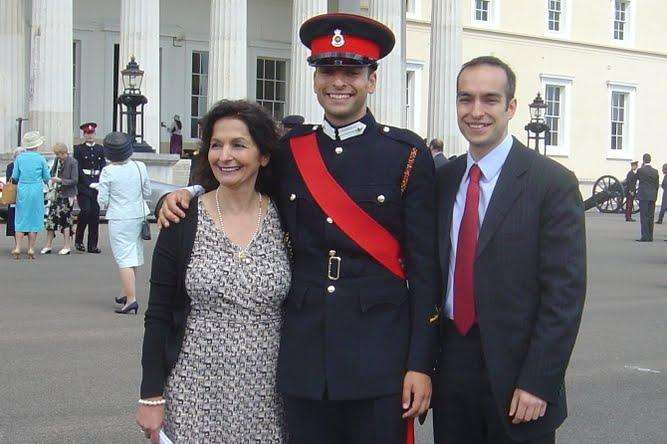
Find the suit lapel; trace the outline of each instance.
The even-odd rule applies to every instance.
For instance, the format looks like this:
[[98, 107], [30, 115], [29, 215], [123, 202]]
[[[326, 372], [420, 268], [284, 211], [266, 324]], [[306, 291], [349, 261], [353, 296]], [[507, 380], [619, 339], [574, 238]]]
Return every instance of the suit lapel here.
[[439, 247], [441, 267], [445, 280], [446, 280], [449, 268], [449, 260], [451, 243], [450, 238], [453, 210], [459, 187], [467, 166], [467, 156], [463, 155], [454, 160], [451, 168], [443, 167], [447, 175], [443, 178], [440, 193], [440, 202], [438, 202], [438, 227], [442, 230], [439, 239]]
[[528, 150], [518, 140], [514, 139], [514, 143], [502, 168], [485, 215], [478, 239], [476, 255], [478, 258], [490, 240], [514, 202], [523, 191], [522, 177], [530, 165], [530, 160], [527, 154], [524, 150]]

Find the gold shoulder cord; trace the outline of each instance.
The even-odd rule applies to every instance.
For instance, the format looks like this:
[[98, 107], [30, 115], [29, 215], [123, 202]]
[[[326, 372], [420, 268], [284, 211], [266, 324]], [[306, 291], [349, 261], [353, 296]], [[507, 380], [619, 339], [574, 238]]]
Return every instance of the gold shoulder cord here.
[[412, 148], [409, 155], [406, 167], [404, 171], [401, 183], [401, 195], [404, 195], [405, 191], [406, 191], [409, 180], [410, 175], [418, 152], [417, 148]]

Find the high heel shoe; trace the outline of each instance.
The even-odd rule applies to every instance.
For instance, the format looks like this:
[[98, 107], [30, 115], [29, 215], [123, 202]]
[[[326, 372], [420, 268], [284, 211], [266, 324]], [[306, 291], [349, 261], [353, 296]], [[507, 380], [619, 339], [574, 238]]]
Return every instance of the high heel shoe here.
[[115, 297], [115, 301], [116, 303], [125, 305], [127, 301], [127, 297], [125, 296], [121, 296], [123, 297]]
[[11, 255], [15, 260], [19, 260], [20, 258], [20, 254], [21, 254], [20, 250], [12, 250]]
[[28, 258], [28, 259], [33, 260], [35, 259], [35, 254], [33, 250], [28, 250], [27, 254]]
[[123, 307], [115, 310], [115, 313], [120, 314], [129, 314], [133, 311], [136, 316], [139, 307], [138, 303], [135, 301], [130, 304]]

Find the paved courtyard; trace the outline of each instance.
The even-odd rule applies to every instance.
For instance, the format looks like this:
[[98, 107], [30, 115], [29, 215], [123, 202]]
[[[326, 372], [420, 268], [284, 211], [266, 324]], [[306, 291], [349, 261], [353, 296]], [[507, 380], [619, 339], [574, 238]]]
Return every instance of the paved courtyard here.
[[[133, 418], [138, 395], [142, 316], [146, 306], [148, 262], [138, 275], [140, 316], [120, 316], [113, 313], [113, 297], [119, 294], [116, 268], [110, 253], [106, 229], [103, 224], [101, 236], [102, 255], [78, 254], [62, 257], [55, 255], [37, 257], [36, 262], [16, 261], [9, 258], [10, 238], [0, 239], [0, 443], [125, 443], [144, 442]], [[635, 243], [640, 225], [624, 223], [622, 216], [588, 213], [587, 220], [589, 263], [589, 287], [582, 327], [567, 377], [570, 416], [558, 433], [558, 443], [603, 444], [664, 443], [667, 435], [667, 244], [667, 226], [656, 226], [656, 242], [649, 244]], [[418, 444], [431, 443], [430, 416], [427, 426], [419, 429]], [[147, 243], [145, 254], [149, 263], [153, 243]]]

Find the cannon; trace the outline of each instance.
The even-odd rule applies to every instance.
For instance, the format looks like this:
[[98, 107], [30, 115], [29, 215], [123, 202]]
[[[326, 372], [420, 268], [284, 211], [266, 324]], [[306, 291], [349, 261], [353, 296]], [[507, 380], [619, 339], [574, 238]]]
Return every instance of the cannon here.
[[[584, 207], [586, 211], [593, 208], [597, 208], [601, 213], [622, 213], [625, 211], [626, 197], [626, 184], [615, 177], [610, 175], [604, 175], [596, 180], [594, 184], [591, 197], [584, 201]], [[632, 214], [639, 212], [639, 204], [636, 195], [633, 201]]]

